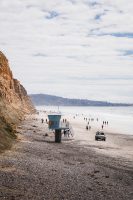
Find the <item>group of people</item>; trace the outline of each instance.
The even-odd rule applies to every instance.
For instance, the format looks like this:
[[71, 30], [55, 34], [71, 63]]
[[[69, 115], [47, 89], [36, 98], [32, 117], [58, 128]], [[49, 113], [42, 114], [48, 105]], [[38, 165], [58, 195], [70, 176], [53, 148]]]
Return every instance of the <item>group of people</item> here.
[[[62, 133], [63, 133], [65, 137], [68, 137], [73, 136], [73, 135], [69, 127], [69, 121], [68, 123], [67, 119], [63, 119], [62, 122], [63, 122], [62, 127], [65, 123], [64, 129], [65, 128]], [[41, 123], [44, 123], [44, 119], [42, 117], [41, 119]], [[46, 123], [48, 123], [48, 119], [46, 117]]]
[[[41, 122], [42, 123], [44, 123], [44, 119], [42, 117]], [[46, 123], [48, 123], [47, 117], [46, 119]]]
[[103, 121], [103, 125], [108, 125], [108, 121]]
[[[93, 118], [89, 118], [89, 119], [84, 117], [84, 120], [89, 122], [87, 123], [86, 127], [86, 130], [90, 130], [89, 131], [91, 130], [90, 121], [93, 122], [95, 119]], [[97, 120], [98, 122], [98, 118], [96, 118], [96, 122]]]
[[108, 121], [103, 121], [102, 128], [103, 130], [104, 126], [104, 125], [108, 125]]
[[91, 126], [86, 125], [86, 130], [91, 130]]
[[[94, 118], [89, 118], [89, 119], [84, 117], [84, 120], [87, 121], [94, 121]], [[98, 121], [98, 118], [95, 120]]]
[[65, 119], [63, 119], [63, 123], [66, 123], [68, 121]]
[[63, 134], [64, 132], [64, 137], [68, 137], [73, 136], [70, 129], [64, 129]]
[[[95, 120], [94, 118], [89, 118], [89, 119], [84, 117], [84, 120], [89, 122], [87, 123], [86, 127], [86, 130], [91, 130], [90, 122], [91, 120], [91, 122]], [[107, 125], [108, 125], [108, 121], [103, 121], [102, 125], [101, 126], [102, 130], [106, 124]], [[96, 119], [97, 123], [99, 120], [97, 117]]]
[[73, 138], [73, 135], [70, 125], [69, 121], [67, 119], [63, 119], [62, 122], [63, 122], [62, 127], [64, 127], [63, 133], [64, 135], [64, 137], [68, 137], [72, 136]]

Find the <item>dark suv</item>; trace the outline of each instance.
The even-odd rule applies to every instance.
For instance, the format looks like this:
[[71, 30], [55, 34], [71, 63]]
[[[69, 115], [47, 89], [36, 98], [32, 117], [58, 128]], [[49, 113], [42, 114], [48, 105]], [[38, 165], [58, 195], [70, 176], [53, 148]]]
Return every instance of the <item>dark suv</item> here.
[[101, 140], [106, 141], [106, 137], [104, 133], [105, 132], [99, 131], [97, 131], [95, 135], [95, 140]]

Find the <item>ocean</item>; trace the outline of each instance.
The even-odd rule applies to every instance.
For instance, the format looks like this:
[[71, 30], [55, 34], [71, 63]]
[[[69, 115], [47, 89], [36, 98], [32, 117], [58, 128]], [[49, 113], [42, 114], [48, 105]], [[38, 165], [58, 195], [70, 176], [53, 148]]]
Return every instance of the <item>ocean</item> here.
[[74, 106], [76, 107], [70, 106], [59, 106], [61, 107], [53, 106], [37, 106], [37, 110], [41, 110], [49, 112], [57, 112], [59, 111], [63, 114], [61, 115], [74, 116], [76, 115], [80, 117], [92, 118], [96, 119], [97, 117], [101, 122], [103, 121], [107, 121], [109, 122], [110, 130], [112, 130], [116, 132], [117, 133], [133, 135], [133, 107], [92, 107]]

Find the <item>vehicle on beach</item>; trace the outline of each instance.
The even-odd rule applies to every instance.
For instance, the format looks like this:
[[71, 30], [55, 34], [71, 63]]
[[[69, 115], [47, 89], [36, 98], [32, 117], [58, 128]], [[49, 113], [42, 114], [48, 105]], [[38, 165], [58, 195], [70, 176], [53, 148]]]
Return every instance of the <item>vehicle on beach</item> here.
[[95, 140], [101, 140], [106, 141], [106, 137], [104, 133], [105, 132], [99, 131], [97, 131], [95, 135]]

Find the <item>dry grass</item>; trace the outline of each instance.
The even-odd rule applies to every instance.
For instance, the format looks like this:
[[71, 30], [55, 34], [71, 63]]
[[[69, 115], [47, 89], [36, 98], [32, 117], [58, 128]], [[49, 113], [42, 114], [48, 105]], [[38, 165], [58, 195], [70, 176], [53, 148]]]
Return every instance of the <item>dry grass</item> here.
[[0, 119], [0, 152], [2, 152], [6, 149], [10, 149], [12, 144], [13, 140], [16, 139], [16, 136], [12, 127], [13, 126], [8, 125], [10, 124], [6, 124], [3, 122], [4, 121]]

